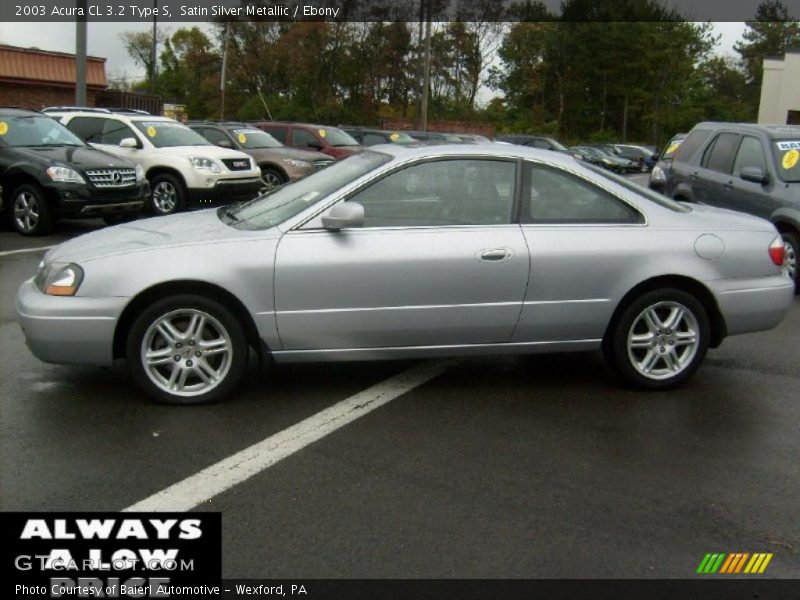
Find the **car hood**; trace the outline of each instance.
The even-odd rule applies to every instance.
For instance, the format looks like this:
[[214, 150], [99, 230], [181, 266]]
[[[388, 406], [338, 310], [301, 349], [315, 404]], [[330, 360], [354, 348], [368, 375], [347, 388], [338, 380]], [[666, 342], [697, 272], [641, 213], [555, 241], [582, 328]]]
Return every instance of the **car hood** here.
[[320, 152], [309, 151], [285, 147], [279, 148], [263, 148], [251, 149], [246, 151], [257, 160], [266, 159], [296, 159], [311, 162], [319, 160], [324, 160], [328, 161], [333, 160], [331, 156]]
[[217, 208], [146, 219], [106, 228], [77, 237], [61, 244], [47, 253], [45, 257], [46, 262], [81, 262], [113, 255], [124, 254], [162, 247], [193, 246], [232, 240], [243, 240], [250, 237], [262, 237], [280, 234], [276, 231], [242, 231], [224, 224], [217, 216]]
[[82, 170], [104, 168], [131, 168], [135, 165], [127, 159], [116, 157], [106, 152], [89, 147], [63, 146], [54, 146], [52, 147], [18, 147], [13, 149], [17, 154], [29, 161], [40, 164], [45, 168], [51, 166], [55, 163], [59, 163]]

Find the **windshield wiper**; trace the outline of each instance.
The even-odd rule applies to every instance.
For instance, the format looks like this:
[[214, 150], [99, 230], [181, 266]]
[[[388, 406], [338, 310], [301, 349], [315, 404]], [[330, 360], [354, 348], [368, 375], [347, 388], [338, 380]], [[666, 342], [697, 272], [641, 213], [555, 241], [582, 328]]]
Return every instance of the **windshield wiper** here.
[[237, 204], [221, 207], [218, 214], [223, 217], [224, 217], [234, 223], [241, 221], [241, 219], [233, 213], [233, 207], [241, 203], [235, 203]]

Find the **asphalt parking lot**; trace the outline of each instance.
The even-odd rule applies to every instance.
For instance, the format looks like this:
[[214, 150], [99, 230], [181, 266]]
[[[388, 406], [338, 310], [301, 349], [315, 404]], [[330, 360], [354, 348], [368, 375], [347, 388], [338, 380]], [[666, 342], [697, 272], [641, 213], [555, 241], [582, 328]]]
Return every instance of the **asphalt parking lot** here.
[[[642, 393], [621, 388], [597, 354], [465, 359], [442, 364], [442, 373], [192, 509], [222, 512], [224, 578], [689, 578], [707, 552], [774, 552], [774, 557], [763, 577], [800, 577], [800, 435], [800, 374], [796, 356], [800, 300], [784, 321], [776, 330], [727, 339], [683, 389], [664, 393]], [[0, 227], [0, 511], [121, 510], [397, 374], [426, 365], [418, 362], [363, 363], [253, 368], [241, 389], [230, 401], [210, 406], [182, 408], [152, 404], [136, 390], [122, 365], [108, 370], [42, 364], [29, 353], [14, 317], [13, 298], [19, 284], [32, 275], [44, 251], [26, 250], [48, 246], [103, 225], [100, 221], [61, 223], [53, 236], [32, 240]]]

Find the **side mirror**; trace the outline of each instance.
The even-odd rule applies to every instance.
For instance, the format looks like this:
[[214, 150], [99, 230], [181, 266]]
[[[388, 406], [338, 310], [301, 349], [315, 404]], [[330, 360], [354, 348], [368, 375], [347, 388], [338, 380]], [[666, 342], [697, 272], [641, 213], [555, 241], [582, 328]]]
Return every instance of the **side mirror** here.
[[225, 139], [220, 139], [216, 144], [217, 146], [228, 149], [233, 149], [234, 147], [233, 143], [229, 140]]
[[322, 216], [322, 224], [327, 229], [336, 231], [345, 228], [355, 228], [364, 226], [364, 206], [356, 202], [340, 202], [331, 208], [326, 214]]
[[767, 184], [769, 181], [769, 176], [757, 167], [742, 167], [740, 174], [741, 179], [763, 185]]
[[122, 138], [119, 143], [119, 147], [124, 148], [133, 149], [138, 147], [136, 139], [132, 137]]

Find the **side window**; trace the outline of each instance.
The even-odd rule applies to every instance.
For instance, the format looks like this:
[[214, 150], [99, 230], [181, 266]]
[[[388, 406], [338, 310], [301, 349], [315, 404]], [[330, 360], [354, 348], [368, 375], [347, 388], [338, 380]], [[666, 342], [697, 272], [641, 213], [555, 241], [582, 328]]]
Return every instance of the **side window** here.
[[515, 191], [516, 167], [514, 162], [495, 160], [440, 160], [411, 166], [391, 174], [353, 196], [348, 200], [361, 203], [365, 210], [365, 227], [435, 226], [505, 224], [511, 222]]
[[222, 141], [227, 141], [233, 147], [233, 143], [228, 137], [225, 133], [219, 130], [211, 128], [205, 128], [197, 131], [210, 142], [215, 145]]
[[630, 206], [599, 188], [568, 173], [551, 168], [527, 163], [522, 199], [521, 221], [525, 223], [540, 224], [580, 224], [605, 223], [632, 224], [644, 222], [642, 215]]
[[762, 144], [757, 138], [750, 136], [744, 136], [740, 145], [734, 161], [733, 172], [734, 176], [739, 176], [743, 167], [754, 167], [759, 169], [763, 172], [766, 172], [766, 165], [765, 156]]
[[526, 143], [526, 145], [542, 149], [550, 149], [550, 144], [544, 140], [535, 139]]
[[382, 144], [387, 143], [387, 140], [382, 136], [372, 133], [368, 133], [363, 136], [363, 142], [362, 140], [363, 145], [370, 146], [378, 144]]
[[675, 152], [674, 160], [680, 162], [685, 162], [690, 160], [696, 152], [711, 135], [711, 131], [702, 129], [695, 129], [685, 138]]
[[286, 145], [287, 141], [287, 134], [288, 128], [284, 127], [266, 127], [265, 130], [277, 140], [282, 144]]
[[90, 143], [101, 143], [103, 127], [105, 119], [94, 117], [75, 117], [68, 122], [66, 126], [70, 131], [85, 142]]
[[99, 143], [110, 145], [118, 145], [122, 139], [128, 138], [132, 138], [138, 141], [137, 136], [128, 125], [122, 122], [111, 119], [101, 119], [104, 120], [102, 134]]
[[295, 127], [292, 131], [292, 141], [291, 145], [301, 147], [320, 146], [321, 144], [313, 134], [303, 129]]
[[723, 173], [731, 173], [731, 168], [732, 156], [739, 144], [740, 138], [739, 134], [729, 133], [720, 133], [712, 142], [704, 152], [702, 162], [702, 166], [709, 169]]

